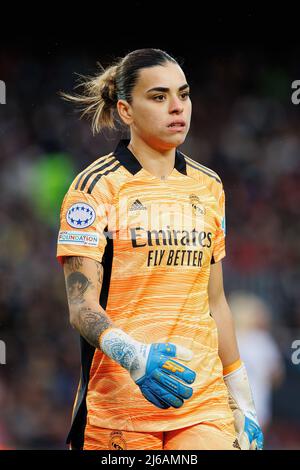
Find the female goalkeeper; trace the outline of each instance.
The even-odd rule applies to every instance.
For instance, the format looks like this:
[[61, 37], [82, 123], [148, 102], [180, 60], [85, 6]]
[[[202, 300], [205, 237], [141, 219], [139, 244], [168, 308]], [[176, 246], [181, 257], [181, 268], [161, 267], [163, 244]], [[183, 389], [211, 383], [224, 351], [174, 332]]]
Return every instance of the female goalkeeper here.
[[64, 269], [71, 325], [80, 332], [82, 368], [68, 441], [72, 449], [250, 449], [262, 448], [263, 437], [258, 423], [245, 368], [239, 356], [232, 318], [223, 290], [222, 259], [225, 255], [225, 228], [224, 193], [220, 176], [177, 149], [184, 142], [190, 126], [191, 106], [188, 83], [181, 67], [173, 57], [158, 49], [140, 49], [132, 52], [96, 76], [84, 78], [82, 94], [63, 96], [81, 106], [84, 115], [90, 115], [94, 134], [105, 128], [113, 128], [117, 118], [128, 128], [129, 138], [120, 141], [112, 152], [98, 158], [75, 178], [64, 198], [61, 209], [57, 256]]

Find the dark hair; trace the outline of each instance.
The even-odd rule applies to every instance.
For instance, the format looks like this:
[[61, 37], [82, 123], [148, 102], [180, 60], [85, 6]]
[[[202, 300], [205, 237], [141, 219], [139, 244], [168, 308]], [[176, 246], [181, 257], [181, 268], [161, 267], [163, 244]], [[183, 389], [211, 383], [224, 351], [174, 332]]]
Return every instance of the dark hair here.
[[104, 127], [115, 128], [114, 112], [116, 108], [116, 104], [119, 98], [131, 103], [132, 99], [132, 91], [138, 79], [139, 73], [141, 69], [162, 65], [168, 62], [179, 64], [175, 59], [165, 52], [159, 49], [146, 48], [133, 51], [117, 61], [112, 65], [105, 69], [99, 64], [101, 68], [101, 73], [91, 77], [84, 77], [77, 87], [83, 86], [83, 94], [70, 95], [65, 93], [60, 93], [63, 98], [69, 101], [72, 101], [81, 106], [82, 112], [82, 116], [87, 115], [92, 118], [92, 128], [93, 134], [100, 132]]

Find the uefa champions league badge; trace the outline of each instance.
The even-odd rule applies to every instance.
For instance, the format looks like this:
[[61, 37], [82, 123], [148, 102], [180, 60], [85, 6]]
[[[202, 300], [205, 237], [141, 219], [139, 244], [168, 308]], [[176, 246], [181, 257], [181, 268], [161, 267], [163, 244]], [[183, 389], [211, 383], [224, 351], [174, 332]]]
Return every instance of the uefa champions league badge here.
[[94, 222], [96, 215], [95, 210], [89, 205], [85, 203], [79, 202], [77, 204], [73, 204], [68, 210], [66, 216], [67, 223], [73, 228], [82, 229], [90, 226]]

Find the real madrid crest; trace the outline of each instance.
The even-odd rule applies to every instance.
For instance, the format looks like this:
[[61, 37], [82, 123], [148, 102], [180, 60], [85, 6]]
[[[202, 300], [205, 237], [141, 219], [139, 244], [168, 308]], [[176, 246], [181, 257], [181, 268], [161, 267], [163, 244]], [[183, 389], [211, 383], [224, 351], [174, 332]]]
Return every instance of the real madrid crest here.
[[201, 202], [198, 196], [194, 194], [190, 194], [192, 195], [189, 195], [189, 199], [192, 206], [194, 215], [205, 215], [205, 209], [201, 203]]
[[109, 449], [112, 450], [127, 450], [126, 442], [121, 431], [112, 431], [110, 435], [109, 445]]

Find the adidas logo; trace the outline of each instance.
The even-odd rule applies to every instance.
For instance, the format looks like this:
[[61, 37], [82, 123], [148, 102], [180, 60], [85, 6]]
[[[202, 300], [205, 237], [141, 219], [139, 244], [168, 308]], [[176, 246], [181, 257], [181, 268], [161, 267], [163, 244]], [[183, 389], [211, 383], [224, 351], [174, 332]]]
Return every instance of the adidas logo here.
[[146, 210], [148, 209], [144, 206], [143, 205], [137, 198], [132, 205], [131, 204], [130, 211], [142, 210]]
[[238, 439], [235, 439], [234, 443], [233, 441], [233, 448], [235, 448], [241, 450], [241, 448], [239, 444]]

